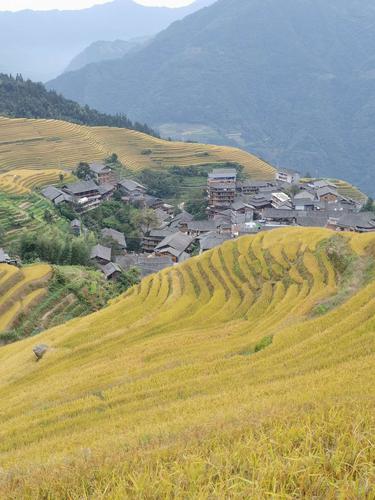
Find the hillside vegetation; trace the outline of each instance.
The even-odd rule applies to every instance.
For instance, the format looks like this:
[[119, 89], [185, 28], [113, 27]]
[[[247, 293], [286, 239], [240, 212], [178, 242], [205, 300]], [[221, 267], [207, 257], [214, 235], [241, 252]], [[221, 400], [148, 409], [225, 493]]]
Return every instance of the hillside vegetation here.
[[113, 116], [99, 112], [86, 106], [81, 106], [76, 102], [69, 100], [58, 94], [52, 91], [47, 91], [45, 87], [40, 83], [35, 83], [29, 80], [24, 80], [20, 74], [15, 77], [0, 73], [0, 115], [18, 118], [32, 118], [57, 119], [80, 124], [89, 125], [119, 127], [132, 129], [158, 136], [159, 135], [145, 124], [134, 123], [127, 118], [125, 114], [119, 114], [117, 113]]
[[64, 74], [47, 85], [68, 97], [106, 112], [125, 111], [130, 117], [167, 131], [169, 135], [216, 143], [239, 144], [271, 163], [310, 172], [314, 175], [344, 178], [375, 194], [373, 171], [375, 156], [372, 145], [374, 125], [374, 60], [370, 55], [375, 47], [375, 30], [369, 29], [375, 22], [375, 11], [371, 0], [220, 0], [174, 24], [158, 35], [144, 48], [121, 59], [93, 64], [74, 72]]
[[[3, 183], [0, 175], [0, 245], [4, 245], [7, 247], [19, 239], [22, 235], [37, 232], [47, 235], [56, 232], [66, 236], [69, 231], [69, 223], [59, 215], [57, 211], [53, 210], [49, 201], [40, 196], [35, 193], [31, 193], [22, 195], [13, 195], [1, 192], [6, 187]], [[46, 211], [51, 214], [51, 221], [47, 222], [45, 218]], [[20, 189], [15, 183], [14, 190]]]
[[134, 171], [146, 168], [155, 168], [159, 169], [170, 166], [213, 165], [231, 162], [243, 165], [245, 172], [255, 179], [274, 178], [274, 168], [260, 159], [242, 150], [230, 147], [167, 141], [129, 129], [105, 127], [87, 127], [56, 120], [12, 119], [0, 117], [0, 172], [18, 169], [27, 170], [63, 169], [73, 170], [79, 161], [99, 161], [115, 152], [124, 165]]
[[375, 430], [375, 284], [374, 275], [375, 235], [335, 234], [327, 230], [288, 228], [231, 241], [203, 255], [149, 277], [94, 315], [73, 321], [39, 335], [36, 341], [49, 345], [49, 352], [36, 364], [32, 351], [36, 338], [0, 348], [0, 451], [2, 458], [0, 495], [5, 498], [374, 498], [375, 473], [373, 438]]
[[12, 327], [15, 321], [21, 314], [25, 315], [34, 306], [40, 302], [47, 292], [47, 286], [48, 280], [51, 275], [51, 270], [50, 266], [43, 264], [30, 266], [23, 269], [19, 269], [14, 266], [0, 264], [0, 344], [1, 342], [1, 333]]
[[101, 273], [96, 270], [77, 266], [51, 266], [44, 264], [34, 264], [19, 269], [14, 266], [2, 264], [0, 268], [0, 345], [13, 342], [22, 338], [33, 335], [49, 328], [63, 323], [74, 318], [86, 315], [105, 306], [107, 302], [118, 294], [116, 284], [106, 280]]

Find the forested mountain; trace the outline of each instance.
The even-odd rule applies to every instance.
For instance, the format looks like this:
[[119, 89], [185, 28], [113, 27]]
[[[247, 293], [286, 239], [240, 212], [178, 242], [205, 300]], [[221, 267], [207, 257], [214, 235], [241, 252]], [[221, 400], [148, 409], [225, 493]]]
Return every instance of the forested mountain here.
[[20, 118], [40, 118], [62, 120], [79, 124], [98, 126], [108, 126], [126, 128], [137, 130], [152, 135], [159, 136], [156, 132], [150, 128], [146, 124], [134, 123], [123, 114], [111, 115], [99, 112], [86, 106], [82, 106], [73, 101], [67, 99], [53, 91], [47, 91], [41, 83], [35, 83], [29, 80], [24, 80], [20, 75], [13, 77], [4, 74], [0, 74], [0, 115], [9, 117]]
[[375, 47], [375, 4], [366, 0], [220, 0], [214, 4], [174, 24], [154, 38], [148, 46], [119, 60], [91, 65], [77, 72], [66, 74], [51, 82], [50, 86], [67, 96], [107, 112], [125, 111], [132, 117], [160, 127], [170, 135], [177, 131], [185, 137], [239, 144], [273, 163], [297, 168], [311, 173], [346, 178], [375, 193], [373, 173], [375, 154], [373, 143], [375, 124], [375, 61], [373, 54]]
[[128, 53], [141, 47], [147, 42], [148, 37], [142, 37], [126, 41], [122, 40], [108, 41], [98, 41], [91, 44], [81, 52], [75, 56], [64, 72], [75, 71], [89, 64], [108, 60], [119, 59]]
[[26, 10], [18, 12], [0, 12], [0, 73], [21, 73], [26, 77], [39, 81], [46, 81], [62, 73], [74, 57], [92, 43], [99, 40], [114, 40], [118, 39], [127, 40], [137, 37], [154, 35], [174, 21], [182, 18], [214, 0], [197, 0], [191, 5], [181, 8], [148, 7], [140, 5], [133, 0], [114, 0], [108, 3], [82, 10], [66, 11], [53, 10], [49, 11], [38, 11]]

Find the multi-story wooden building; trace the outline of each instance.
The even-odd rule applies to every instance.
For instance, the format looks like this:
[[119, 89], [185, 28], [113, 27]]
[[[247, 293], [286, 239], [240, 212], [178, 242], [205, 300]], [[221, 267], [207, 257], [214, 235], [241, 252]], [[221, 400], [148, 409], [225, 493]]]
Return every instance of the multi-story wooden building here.
[[208, 176], [208, 200], [210, 209], [219, 208], [229, 208], [234, 201], [236, 196], [236, 189], [237, 173], [235, 169], [214, 169]]

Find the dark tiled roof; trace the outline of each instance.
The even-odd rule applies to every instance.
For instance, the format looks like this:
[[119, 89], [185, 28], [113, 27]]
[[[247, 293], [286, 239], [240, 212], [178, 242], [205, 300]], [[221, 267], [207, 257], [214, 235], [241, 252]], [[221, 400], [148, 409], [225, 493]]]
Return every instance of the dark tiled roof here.
[[214, 230], [218, 227], [214, 220], [210, 219], [212, 220], [204, 220], [192, 221], [188, 222], [187, 227], [188, 227], [188, 231], [197, 231], [199, 232], [204, 231], [206, 232]]
[[153, 238], [165, 238], [165, 237], [175, 233], [175, 231], [174, 231], [168, 227], [167, 228], [159, 229], [152, 229], [150, 232], [150, 237]]
[[160, 198], [155, 197], [151, 195], [147, 195], [147, 194], [143, 196], [143, 200], [144, 202], [147, 207], [151, 208], [162, 201]]
[[348, 228], [355, 228], [367, 230], [375, 230], [375, 213], [371, 212], [363, 212], [359, 213], [351, 213], [344, 215], [338, 219], [337, 224], [339, 227]]
[[304, 189], [300, 191], [294, 196], [295, 201], [296, 200], [304, 200], [308, 199], [313, 200], [315, 199], [315, 194]]
[[200, 249], [203, 251], [209, 250], [222, 244], [226, 241], [230, 239], [231, 239], [230, 235], [219, 234], [215, 232], [210, 232], [200, 237], [199, 242], [200, 240]]
[[278, 219], [289, 218], [294, 218], [302, 214], [301, 213], [300, 211], [286, 209], [266, 208], [263, 212], [263, 218], [267, 219], [268, 218]]
[[121, 246], [124, 248], [128, 247], [127, 246], [125, 236], [124, 234], [116, 230], [109, 228], [106, 228], [102, 229], [101, 233], [104, 238], [110, 238], [115, 241]]
[[130, 192], [140, 190], [146, 190], [145, 186], [144, 186], [137, 182], [133, 180], [129, 179], [124, 179], [120, 181], [119, 184], [121, 186], [125, 189]]
[[164, 210], [160, 208], [158, 208], [154, 210], [155, 215], [157, 218], [159, 222], [164, 222], [170, 219], [171, 217], [171, 215], [169, 214]]
[[171, 248], [175, 250], [180, 254], [186, 250], [190, 246], [194, 239], [184, 233], [180, 232], [175, 233], [170, 235], [165, 238], [159, 243], [155, 249], [157, 251], [161, 251], [166, 249]]
[[306, 199], [300, 198], [294, 198], [293, 202], [295, 206], [296, 205], [301, 206], [307, 205], [311, 206], [315, 206], [315, 201], [310, 198], [304, 198]]
[[82, 194], [86, 192], [95, 191], [95, 190], [99, 192], [99, 189], [95, 182], [91, 180], [87, 181], [82, 181], [67, 185], [65, 189], [66, 189], [68, 193], [72, 193], [73, 195], [78, 194]]
[[111, 248], [98, 244], [99, 245], [94, 246], [91, 251], [90, 258], [93, 259], [97, 258], [108, 261], [108, 262], [111, 261], [111, 255], [112, 253]]
[[115, 187], [113, 184], [108, 183], [104, 183], [100, 185], [99, 184], [98, 189], [99, 193], [103, 196], [113, 191], [114, 191]]
[[317, 189], [317, 196], [320, 197], [328, 194], [332, 194], [337, 196], [338, 194], [336, 190], [328, 186], [327, 186]]
[[110, 171], [110, 169], [105, 165], [103, 164], [93, 163], [89, 165], [90, 170], [95, 173], [97, 174], [101, 173], [105, 171]]
[[244, 208], [251, 208], [249, 204], [243, 203], [243, 202], [238, 200], [233, 203], [232, 202], [231, 209], [237, 211], [235, 210], [240, 210]]
[[211, 173], [207, 174], [210, 179], [219, 178], [236, 177], [237, 175], [237, 173], [235, 169], [214, 169]]
[[53, 203], [56, 205], [58, 205], [63, 202], [70, 202], [72, 201], [72, 197], [66, 193], [62, 192], [58, 197], [54, 199]]
[[319, 180], [311, 183], [311, 185], [312, 185], [317, 189], [325, 187], [327, 187], [327, 186], [335, 189], [335, 185], [329, 181], [325, 180]]
[[305, 227], [326, 227], [329, 217], [327, 213], [319, 215], [315, 213], [316, 214], [309, 217], [305, 217], [301, 216], [296, 218], [296, 224]]
[[61, 190], [53, 186], [48, 186], [42, 190], [41, 193], [43, 196], [51, 201], [53, 201], [63, 193]]
[[182, 212], [174, 217], [172, 221], [170, 222], [169, 227], [174, 228], [176, 228], [181, 224], [187, 223], [193, 220], [194, 216], [189, 213], [185, 211]]
[[124, 270], [128, 270], [133, 267], [135, 267], [139, 269], [141, 273], [142, 277], [153, 274], [173, 265], [173, 261], [171, 257], [167, 256], [152, 256], [148, 257], [142, 254], [129, 254], [124, 256], [116, 257], [116, 261]]
[[111, 276], [117, 272], [121, 272], [121, 268], [117, 263], [109, 262], [108, 264], [99, 266], [102, 271], [106, 277], [106, 278], [110, 278]]

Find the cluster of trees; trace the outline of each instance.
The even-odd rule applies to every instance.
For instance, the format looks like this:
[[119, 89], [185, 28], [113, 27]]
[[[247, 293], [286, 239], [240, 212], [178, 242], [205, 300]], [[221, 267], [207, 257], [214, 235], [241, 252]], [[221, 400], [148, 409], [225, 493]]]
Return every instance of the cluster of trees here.
[[184, 203], [184, 209], [188, 212], [193, 215], [196, 220], [203, 220], [207, 219], [207, 205], [208, 207], [207, 198], [204, 191], [200, 195], [193, 199], [190, 199]]
[[373, 199], [374, 198], [369, 197], [365, 205], [364, 205], [362, 210], [366, 212], [375, 212], [375, 203]]
[[166, 171], [146, 169], [143, 169], [138, 177], [139, 181], [147, 187], [150, 194], [157, 197], [164, 198], [162, 197], [169, 198], [176, 197], [179, 195], [181, 188], [181, 184], [183, 180], [181, 176], [175, 174], [168, 170]]
[[52, 230], [51, 232], [25, 232], [21, 237], [15, 250], [24, 263], [28, 263], [38, 261], [44, 261], [53, 264], [78, 265], [89, 265], [90, 249], [95, 244], [95, 240], [91, 237], [75, 237], [71, 235], [62, 235], [60, 232]]
[[207, 177], [207, 168], [205, 167], [192, 165], [192, 166], [185, 167], [175, 166], [170, 167], [168, 170], [171, 174], [184, 177]]
[[30, 80], [24, 80], [20, 74], [15, 77], [4, 74], [0, 74], [0, 114], [10, 117], [21, 118], [34, 118], [57, 119], [84, 125], [97, 126], [105, 126], [125, 128], [139, 131], [154, 136], [159, 137], [158, 133], [147, 125], [129, 120], [126, 115], [122, 114], [112, 115], [101, 113], [87, 106], [81, 106], [77, 103], [67, 99], [53, 91], [47, 91], [43, 84], [33, 82]]
[[[110, 228], [121, 232], [126, 235], [128, 250], [133, 251], [139, 251], [143, 235], [158, 224], [154, 212], [150, 210], [141, 210], [130, 205], [126, 205], [115, 197], [110, 200], [104, 202], [95, 209], [82, 215], [82, 223], [90, 230], [94, 232], [100, 237], [100, 231], [104, 228]], [[116, 250], [116, 245], [112, 242], [107, 242], [110, 246], [114, 245], [113, 249]]]

